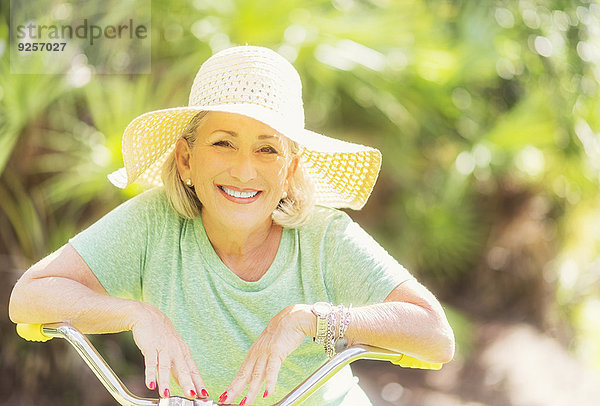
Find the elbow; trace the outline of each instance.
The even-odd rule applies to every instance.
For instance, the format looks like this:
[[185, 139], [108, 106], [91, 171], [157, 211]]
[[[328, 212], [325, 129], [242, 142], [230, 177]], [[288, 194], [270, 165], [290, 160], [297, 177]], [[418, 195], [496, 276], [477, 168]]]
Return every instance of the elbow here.
[[434, 343], [432, 350], [432, 354], [434, 358], [433, 362], [444, 364], [449, 363], [454, 358], [455, 352], [455, 337], [452, 328], [449, 323], [445, 313], [439, 302], [437, 306], [431, 306], [429, 310], [431, 318], [431, 325], [433, 329], [432, 337], [434, 337]]
[[454, 358], [455, 350], [455, 340], [454, 335], [450, 326], [445, 327], [438, 338], [438, 347], [436, 353], [436, 362], [443, 364], [450, 362]]
[[31, 299], [27, 294], [29, 288], [27, 275], [23, 275], [17, 282], [13, 288], [9, 299], [8, 308], [9, 318], [14, 324], [27, 322], [26, 317], [27, 311], [27, 306]]
[[422, 329], [418, 336], [416, 347], [420, 349], [415, 354], [416, 357], [428, 362], [439, 364], [445, 364], [450, 362], [454, 358], [455, 352], [455, 339], [453, 331], [443, 311], [437, 311], [432, 309], [428, 309], [428, 317], [422, 321]]
[[436, 309], [437, 305], [426, 309], [429, 314], [428, 323], [428, 327], [424, 332], [425, 334], [423, 343], [428, 347], [427, 356], [429, 362], [444, 364], [449, 363], [454, 358], [455, 352], [455, 337], [452, 329], [442, 308]]
[[13, 289], [9, 300], [8, 309], [9, 317], [12, 322], [16, 324], [16, 323], [20, 322], [19, 306], [18, 305], [19, 300], [18, 283]]
[[443, 312], [436, 314], [436, 321], [433, 323], [435, 334], [432, 334], [435, 338], [432, 354], [435, 359], [434, 362], [444, 364], [450, 362], [454, 358], [455, 350], [455, 339], [453, 331]]

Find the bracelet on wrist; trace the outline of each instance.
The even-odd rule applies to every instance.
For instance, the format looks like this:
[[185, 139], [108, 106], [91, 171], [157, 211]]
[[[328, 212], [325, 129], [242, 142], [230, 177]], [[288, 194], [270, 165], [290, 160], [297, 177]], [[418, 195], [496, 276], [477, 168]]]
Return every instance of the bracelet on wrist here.
[[323, 302], [317, 302], [312, 306], [312, 311], [317, 317], [314, 341], [319, 344], [323, 345], [326, 355], [331, 359], [336, 353], [336, 348], [338, 341], [344, 341], [344, 347], [348, 343], [344, 338], [346, 332], [351, 321], [351, 312], [352, 304], [347, 309], [343, 304], [334, 307], [331, 303]]
[[327, 319], [329, 314], [333, 311], [333, 306], [331, 303], [323, 302], [317, 302], [312, 306], [311, 310], [316, 317], [316, 325], [314, 341], [319, 344], [324, 344], [326, 340], [327, 336], [328, 328], [328, 323]]

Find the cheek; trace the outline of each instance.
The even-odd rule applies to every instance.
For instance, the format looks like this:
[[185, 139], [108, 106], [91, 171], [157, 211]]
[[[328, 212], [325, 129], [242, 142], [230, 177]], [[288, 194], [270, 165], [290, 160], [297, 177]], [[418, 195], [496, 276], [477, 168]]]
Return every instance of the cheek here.
[[278, 162], [278, 164], [273, 166], [270, 171], [270, 182], [280, 188], [284, 186], [286, 180], [287, 172], [287, 167], [284, 162]]
[[193, 172], [199, 180], [203, 180], [220, 172], [223, 171], [224, 165], [223, 160], [216, 157], [211, 154], [197, 154], [193, 162], [192, 169]]

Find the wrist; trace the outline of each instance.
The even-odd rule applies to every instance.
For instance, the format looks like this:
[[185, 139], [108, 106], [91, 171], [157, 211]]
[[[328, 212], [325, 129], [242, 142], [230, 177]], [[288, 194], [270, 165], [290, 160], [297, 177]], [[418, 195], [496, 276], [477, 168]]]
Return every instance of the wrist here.
[[332, 328], [333, 328], [332, 321], [335, 325], [334, 314], [334, 307], [330, 302], [320, 302], [315, 302], [311, 307], [311, 312], [315, 315], [316, 319], [314, 338], [315, 343], [321, 344], [325, 345], [327, 340], [331, 338]]
[[314, 337], [316, 333], [316, 317], [313, 313], [310, 305], [302, 304], [298, 304], [293, 306], [291, 313], [295, 318], [299, 329], [303, 332], [304, 335], [310, 337]]
[[131, 300], [125, 307], [124, 305], [125, 313], [125, 318], [128, 330], [132, 330], [141, 323], [143, 324], [147, 322], [152, 323], [152, 319], [156, 317], [155, 313], [157, 309], [150, 305], [146, 303], [139, 301], [135, 301]]

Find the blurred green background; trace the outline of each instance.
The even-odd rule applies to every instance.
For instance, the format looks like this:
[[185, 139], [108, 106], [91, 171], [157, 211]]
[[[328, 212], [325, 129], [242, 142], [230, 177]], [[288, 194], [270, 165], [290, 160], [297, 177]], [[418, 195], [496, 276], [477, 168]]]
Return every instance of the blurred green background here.
[[[8, 57], [9, 2], [2, 1], [0, 24], [0, 305], [5, 316], [0, 319], [0, 405], [110, 404], [103, 389], [62, 343], [35, 345], [19, 341], [7, 316], [8, 296], [17, 278], [32, 264], [65, 243], [67, 239], [140, 190], [134, 186], [121, 192], [108, 182], [105, 175], [121, 167], [120, 140], [125, 126], [136, 116], [149, 110], [186, 105], [190, 85], [200, 64], [215, 51], [243, 43], [272, 47], [293, 62], [303, 79], [307, 128], [333, 136], [378, 147], [385, 156], [379, 181], [366, 208], [350, 214], [439, 297], [447, 309], [458, 340], [457, 359], [436, 375], [411, 371], [410, 375], [368, 364], [356, 368], [377, 405], [534, 405], [545, 398], [530, 391], [519, 398], [509, 368], [498, 373], [488, 355], [501, 350], [500, 342], [517, 342], [498, 358], [519, 366], [515, 345], [531, 355], [549, 343], [547, 357], [524, 360], [519, 368], [531, 368], [531, 380], [559, 350], [566, 362], [555, 367], [580, 383], [597, 376], [600, 362], [600, 2], [589, 0], [491, 1], [293, 0], [275, 2], [264, 0], [152, 0], [152, 74], [142, 75], [96, 75], [84, 64], [64, 75], [11, 75]], [[142, 360], [126, 334], [99, 340], [98, 345], [137, 393], [142, 393]], [[547, 393], [558, 387], [547, 377]]]

